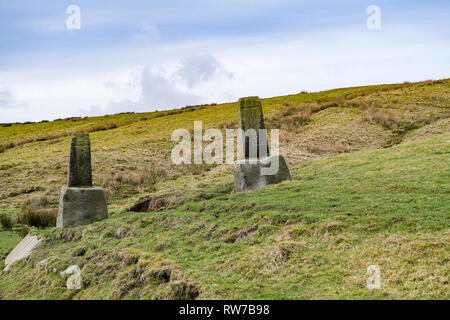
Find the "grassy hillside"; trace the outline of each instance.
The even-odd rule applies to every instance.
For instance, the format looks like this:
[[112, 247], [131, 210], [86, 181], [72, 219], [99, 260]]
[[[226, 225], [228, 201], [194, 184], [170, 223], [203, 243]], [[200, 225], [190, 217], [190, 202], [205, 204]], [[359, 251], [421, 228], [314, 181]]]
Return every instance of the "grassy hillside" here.
[[[8, 272], [0, 274], [0, 298], [336, 298], [450, 298], [449, 284], [450, 150], [450, 80], [350, 88], [264, 99], [263, 106], [268, 128], [280, 128], [281, 150], [290, 164], [293, 181], [251, 192], [233, 193], [230, 166], [174, 166], [170, 160], [170, 133], [177, 128], [193, 128], [193, 120], [203, 120], [203, 127], [234, 128], [237, 122], [237, 107], [235, 103], [191, 107], [168, 112], [117, 115], [106, 117], [61, 120], [41, 123], [3, 125], [0, 129], [0, 141], [4, 147], [0, 156], [0, 212], [15, 220], [27, 210], [55, 212], [60, 188], [66, 181], [70, 133], [78, 130], [91, 131], [94, 181], [107, 189], [110, 219], [90, 225], [66, 230], [32, 228], [32, 232], [43, 236], [47, 240], [30, 258], [19, 263]], [[58, 273], [71, 264], [77, 264], [82, 268], [83, 290], [67, 291]], [[377, 264], [381, 267], [382, 290], [366, 289], [366, 267]], [[0, 255], [4, 256], [20, 239], [17, 232], [3, 231], [0, 235]], [[129, 208], [148, 196], [150, 212], [127, 212]], [[48, 266], [38, 269], [34, 268], [35, 263], [49, 257]]]

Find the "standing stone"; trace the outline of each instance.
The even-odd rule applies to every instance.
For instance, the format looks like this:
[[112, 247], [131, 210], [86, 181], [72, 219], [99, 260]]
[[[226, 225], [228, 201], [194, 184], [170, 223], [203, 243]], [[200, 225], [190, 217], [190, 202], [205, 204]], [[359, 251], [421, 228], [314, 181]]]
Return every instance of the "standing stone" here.
[[[255, 129], [257, 136], [257, 152], [258, 158], [268, 155], [266, 154], [260, 154], [260, 134], [259, 129], [265, 129], [264, 120], [261, 101], [258, 96], [251, 96], [253, 97], [239, 98], [239, 123], [240, 127], [244, 132], [250, 129]], [[249, 141], [248, 137], [245, 137], [243, 154], [247, 160], [250, 156]], [[267, 137], [264, 136], [263, 140], [267, 147], [266, 151], [269, 152], [268, 147], [267, 141]]]
[[[261, 100], [257, 97], [248, 97], [239, 99], [239, 121], [240, 127], [244, 132], [249, 129], [254, 129], [257, 134], [257, 159], [251, 159], [249, 141], [248, 137], [245, 137], [245, 142], [242, 151], [246, 159], [240, 159], [234, 163], [233, 168], [234, 183], [236, 192], [248, 190], [255, 190], [270, 184], [277, 184], [286, 180], [291, 180], [291, 176], [286, 161], [282, 155], [272, 155], [268, 156], [269, 149], [268, 148], [267, 134], [260, 137], [259, 129], [265, 129]], [[262, 175], [262, 168], [269, 168], [278, 161], [278, 170], [274, 174], [268, 175]], [[265, 144], [268, 152], [261, 151], [261, 143]]]
[[106, 198], [104, 189], [100, 187], [92, 187], [92, 180], [90, 140], [88, 133], [84, 133], [77, 133], [72, 136], [71, 141], [69, 169], [68, 176], [68, 187], [62, 187], [56, 226], [65, 228], [66, 227], [75, 226], [91, 222], [97, 220], [101, 220], [108, 217]]
[[92, 187], [92, 177], [91, 160], [90, 141], [89, 134], [80, 132], [82, 133], [75, 133], [71, 138], [70, 160], [69, 164], [68, 183], [68, 187]]

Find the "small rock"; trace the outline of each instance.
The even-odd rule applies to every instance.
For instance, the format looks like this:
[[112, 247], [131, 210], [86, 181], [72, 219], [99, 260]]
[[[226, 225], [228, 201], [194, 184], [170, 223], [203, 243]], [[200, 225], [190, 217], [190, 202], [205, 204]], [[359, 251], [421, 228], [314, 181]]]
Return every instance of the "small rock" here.
[[47, 258], [45, 259], [44, 259], [38, 262], [35, 266], [37, 268], [39, 268], [46, 265], [48, 262], [48, 258]]
[[68, 278], [66, 284], [67, 289], [70, 290], [77, 289], [81, 289], [81, 271], [78, 265], [71, 265], [64, 271], [60, 273], [60, 276], [66, 276], [64, 275], [74, 274]]

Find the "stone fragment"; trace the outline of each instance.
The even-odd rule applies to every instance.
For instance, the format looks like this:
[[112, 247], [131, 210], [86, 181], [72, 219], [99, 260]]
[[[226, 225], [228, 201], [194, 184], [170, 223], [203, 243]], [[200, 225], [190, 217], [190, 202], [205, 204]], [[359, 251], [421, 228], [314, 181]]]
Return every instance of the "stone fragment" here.
[[38, 262], [35, 266], [37, 268], [39, 268], [46, 265], [48, 262], [48, 258], [47, 258], [45, 259], [44, 259]]
[[27, 257], [44, 241], [35, 236], [28, 234], [8, 255], [5, 260], [5, 266], [4, 271], [8, 271], [11, 266], [14, 262], [18, 261]]
[[81, 271], [78, 265], [71, 265], [64, 271], [60, 273], [60, 276], [64, 277], [62, 276], [73, 274], [67, 279], [66, 286], [69, 291], [70, 290], [77, 289], [81, 289]]

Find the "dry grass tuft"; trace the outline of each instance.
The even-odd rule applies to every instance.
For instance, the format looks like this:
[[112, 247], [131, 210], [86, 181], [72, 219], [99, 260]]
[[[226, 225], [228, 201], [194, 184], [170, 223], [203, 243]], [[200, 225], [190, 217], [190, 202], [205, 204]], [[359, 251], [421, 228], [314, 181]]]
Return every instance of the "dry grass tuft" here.
[[118, 239], [122, 239], [126, 237], [130, 234], [129, 230], [125, 229], [127, 228], [120, 227], [116, 230], [115, 237]]
[[113, 188], [121, 184], [129, 184], [137, 186], [145, 184], [150, 185], [156, 183], [160, 178], [164, 178], [167, 174], [165, 170], [161, 168], [156, 169], [138, 169], [132, 172], [127, 172], [118, 170], [114, 170], [113, 172], [105, 174], [99, 174], [95, 176], [100, 182], [103, 187], [108, 187]]
[[142, 199], [130, 208], [129, 211], [136, 212], [141, 212], [160, 211], [168, 207], [169, 203], [167, 195], [163, 195], [159, 196], [155, 196], [148, 198]]
[[3, 229], [6, 230], [11, 230], [14, 224], [14, 223], [11, 217], [7, 214], [1, 214], [0, 217], [0, 223]]
[[382, 111], [379, 109], [375, 107], [371, 107], [364, 113], [363, 120], [369, 122], [375, 122], [381, 125], [385, 128], [390, 130], [395, 129], [398, 125], [399, 121], [397, 115], [391, 110]]
[[28, 208], [24, 212], [20, 214], [18, 219], [19, 223], [39, 228], [43, 228], [52, 227], [56, 226], [56, 221], [58, 210], [57, 208], [50, 209], [36, 208]]
[[235, 121], [228, 120], [223, 122], [217, 127], [224, 129], [236, 129], [238, 127], [238, 123], [239, 122]]
[[174, 299], [179, 300], [194, 300], [199, 294], [199, 287], [198, 285], [194, 283], [181, 280], [182, 281], [178, 281], [171, 283], [171, 291]]
[[56, 226], [56, 221], [58, 210], [58, 208], [47, 208], [51, 204], [49, 200], [46, 196], [39, 196], [37, 197], [29, 198], [23, 203], [22, 208], [22, 212], [18, 218], [18, 222], [25, 225], [32, 226], [40, 228], [52, 227]]
[[337, 144], [323, 145], [307, 144], [307, 151], [314, 154], [335, 154], [351, 152], [352, 150], [353, 149], [349, 146], [341, 143], [335, 143]]
[[66, 229], [56, 236], [56, 239], [59, 239], [64, 240], [68, 242], [79, 240], [81, 239], [82, 235], [75, 231], [75, 230]]
[[342, 106], [347, 102], [343, 97], [333, 97], [330, 101], [323, 103], [299, 103], [293, 104], [289, 102], [285, 102], [281, 108], [279, 112], [268, 118], [268, 122], [269, 126], [274, 127], [280, 128], [289, 131], [293, 131], [298, 133], [302, 126], [306, 125], [309, 121], [312, 114], [319, 112], [328, 108]]

